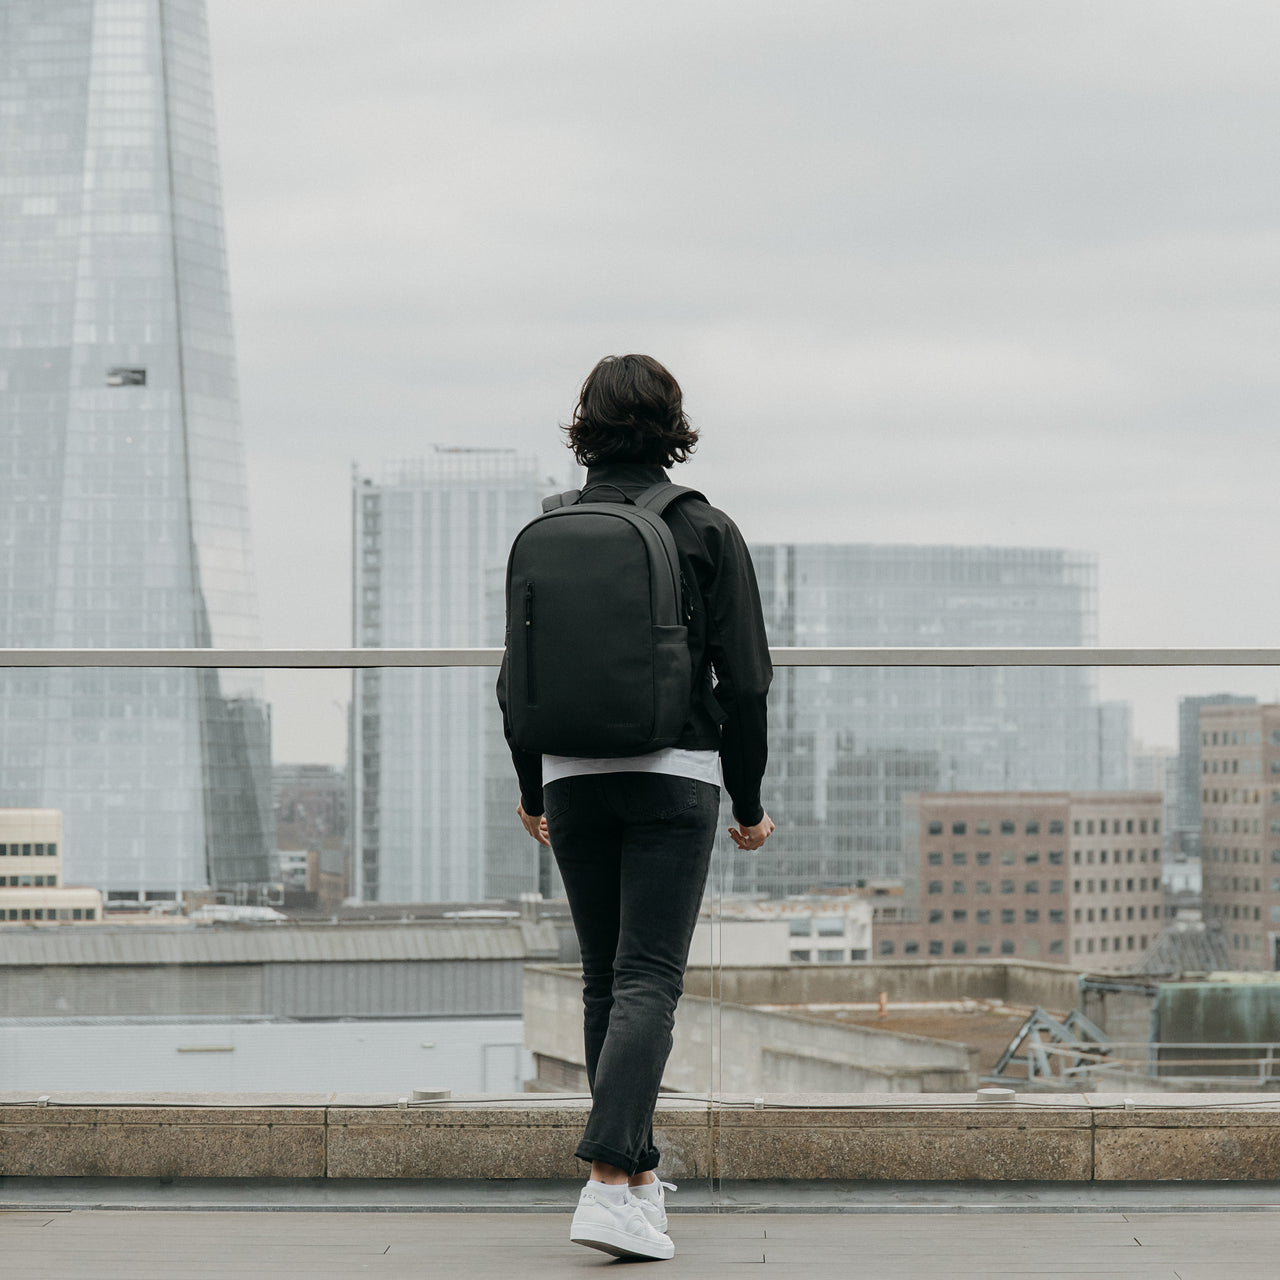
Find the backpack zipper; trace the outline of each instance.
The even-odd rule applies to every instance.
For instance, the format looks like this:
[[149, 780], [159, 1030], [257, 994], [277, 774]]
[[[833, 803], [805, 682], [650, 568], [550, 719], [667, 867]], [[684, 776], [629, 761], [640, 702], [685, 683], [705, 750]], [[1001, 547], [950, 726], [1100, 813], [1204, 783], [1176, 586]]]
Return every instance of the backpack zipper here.
[[534, 586], [531, 581], [526, 583], [525, 592], [525, 615], [524, 619], [526, 656], [526, 694], [528, 703], [536, 705], [533, 618]]

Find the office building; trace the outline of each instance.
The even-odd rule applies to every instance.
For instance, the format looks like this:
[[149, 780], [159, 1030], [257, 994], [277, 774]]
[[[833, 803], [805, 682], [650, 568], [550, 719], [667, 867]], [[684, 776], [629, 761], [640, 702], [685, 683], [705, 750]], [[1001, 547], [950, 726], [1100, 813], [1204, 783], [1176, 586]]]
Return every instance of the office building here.
[[[502, 786], [523, 857], [534, 845], [513, 820], [518, 793], [510, 760], [492, 746], [501, 733], [492, 668], [371, 669], [354, 672], [351, 766], [355, 895], [369, 902], [473, 901], [486, 896], [486, 816]], [[387, 464], [379, 478], [355, 472], [353, 486], [354, 644], [365, 647], [470, 647], [503, 645], [503, 616], [492, 600], [494, 579], [518, 530], [540, 510], [540, 499], [549, 489], [534, 460], [511, 451], [438, 447], [423, 458]], [[536, 856], [520, 888], [536, 890]]]
[[1133, 969], [1162, 927], [1165, 914], [1161, 855], [1162, 797], [1154, 792], [934, 793], [908, 797], [903, 821], [913, 829], [920, 860], [915, 876], [920, 886], [918, 921], [876, 924], [876, 956], [965, 959], [998, 956], [1069, 963], [1107, 972]]
[[31, 809], [0, 809], [0, 924], [93, 923], [102, 921], [102, 893], [98, 889], [65, 885], [62, 870], [64, 849], [62, 814], [55, 810]]
[[1254, 696], [1223, 694], [1179, 698], [1178, 724], [1179, 732], [1178, 761], [1178, 806], [1175, 839], [1178, 851], [1188, 857], [1199, 857], [1202, 826], [1201, 819], [1201, 735], [1200, 717], [1202, 708], [1228, 706], [1257, 707], [1257, 700]]
[[1203, 911], [1206, 921], [1221, 924], [1235, 969], [1270, 972], [1280, 967], [1280, 705], [1246, 705], [1204, 704], [1199, 709], [1199, 785]]
[[[0, 647], [253, 647], [258, 629], [203, 1], [16, 0], [0, 7], [0, 143], [5, 157], [0, 195]], [[258, 679], [245, 671], [0, 669], [0, 805], [58, 808], [66, 817], [68, 877], [122, 899], [169, 898], [204, 887], [240, 894], [268, 878], [270, 841], [269, 725]]]
[[[763, 800], [779, 828], [761, 852], [744, 855], [726, 847], [732, 890], [774, 896], [853, 885], [869, 878], [905, 875], [900, 799], [905, 790], [1101, 789], [1127, 786], [1128, 708], [1098, 702], [1095, 672], [1085, 668], [778, 668], [770, 698], [770, 759]], [[783, 646], [1082, 646], [1096, 643], [1096, 564], [1094, 556], [1060, 550], [976, 547], [783, 544], [752, 547], [771, 644]]]

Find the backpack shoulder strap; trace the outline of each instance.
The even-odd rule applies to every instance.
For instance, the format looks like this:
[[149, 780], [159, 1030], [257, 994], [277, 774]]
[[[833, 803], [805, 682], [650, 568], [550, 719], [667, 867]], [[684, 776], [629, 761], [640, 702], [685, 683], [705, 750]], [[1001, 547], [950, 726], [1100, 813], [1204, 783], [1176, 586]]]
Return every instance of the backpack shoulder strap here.
[[660, 517], [670, 505], [683, 498], [691, 496], [706, 501], [705, 497], [701, 492], [668, 482], [661, 482], [650, 487], [634, 499], [636, 505], [647, 509]]
[[542, 501], [542, 508], [544, 512], [549, 512], [565, 506], [571, 506], [577, 503], [581, 494], [581, 490], [571, 490], [565, 492], [549, 496]]

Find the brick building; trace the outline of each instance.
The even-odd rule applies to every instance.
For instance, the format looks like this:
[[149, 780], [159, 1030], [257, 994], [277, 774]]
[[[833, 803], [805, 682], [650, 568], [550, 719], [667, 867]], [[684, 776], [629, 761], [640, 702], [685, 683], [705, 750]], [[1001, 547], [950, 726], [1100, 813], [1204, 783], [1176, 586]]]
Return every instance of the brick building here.
[[1267, 972], [1276, 969], [1280, 935], [1280, 705], [1264, 705], [1205, 705], [1200, 707], [1200, 833], [1204, 918], [1221, 922], [1232, 959], [1232, 968]]
[[927, 793], [905, 799], [904, 825], [918, 842], [918, 918], [910, 922], [877, 924], [874, 950], [877, 957], [966, 958], [997, 955], [1086, 965], [1090, 968], [1122, 970], [1133, 966], [1161, 927], [1165, 912], [1161, 879], [1161, 794], [1152, 792]]

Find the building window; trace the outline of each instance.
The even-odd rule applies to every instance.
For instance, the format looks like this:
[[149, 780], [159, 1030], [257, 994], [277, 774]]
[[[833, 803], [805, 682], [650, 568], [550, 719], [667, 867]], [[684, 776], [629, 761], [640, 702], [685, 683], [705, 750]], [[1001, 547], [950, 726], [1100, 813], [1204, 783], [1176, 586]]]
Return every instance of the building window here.
[[955, 880], [952, 884], [952, 891], [953, 895], [962, 895], [965, 891], [965, 882], [961, 880]]
[[[985, 852], [980, 851], [975, 854], [975, 863], [979, 866], [985, 866], [990, 864], [991, 860], [991, 854], [989, 851]], [[1280, 862], [1280, 850], [1276, 850], [1276, 860]]]
[[1063, 939], [1050, 939], [1048, 951], [1050, 955], [1063, 954], [1065, 950]]
[[1039, 852], [1032, 851], [1027, 853], [1025, 856], [1025, 861], [1026, 865], [1039, 865]]
[[942, 922], [944, 917], [944, 911], [941, 909], [931, 909], [928, 914], [928, 923], [933, 924], [937, 924]]
[[967, 922], [967, 909], [955, 909], [952, 913], [953, 922], [958, 923], [963, 923]]
[[96, 908], [85, 909], [85, 920], [94, 920], [96, 917]]
[[941, 821], [934, 821], [928, 822], [928, 835], [939, 835], [943, 834], [943, 825]]
[[952, 824], [952, 834], [957, 836], [966, 834], [966, 823], [962, 821], [954, 821]]
[[1049, 820], [1048, 833], [1052, 835], [1059, 835], [1064, 834], [1064, 824], [1063, 820], [1057, 819]]
[[1000, 890], [1001, 894], [1013, 894], [1016, 890], [1016, 884], [1014, 880], [1010, 879], [1005, 879], [1001, 881]]
[[952, 955], [964, 955], [967, 951], [967, 945], [965, 940], [956, 939], [952, 943]]
[[978, 955], [990, 955], [992, 952], [992, 946], [990, 942], [985, 941], [976, 943], [975, 952]]
[[941, 894], [943, 891], [943, 882], [939, 880], [930, 881], [928, 885], [928, 894]]
[[989, 895], [991, 891], [990, 881], [986, 880], [979, 880], [974, 883], [975, 893], [981, 895]]
[[990, 835], [992, 831], [992, 823], [988, 820], [982, 820], [975, 823], [975, 834], [982, 835]]
[[1031, 924], [1038, 924], [1040, 917], [1039, 909], [1033, 909], [1029, 908], [1024, 911], [1024, 923]]
[[1011, 955], [1015, 954], [1016, 948], [1014, 941], [1010, 940], [1002, 940], [1001, 945], [1001, 955]]
[[943, 944], [941, 940], [930, 940], [928, 946], [928, 954], [931, 956], [941, 956], [943, 953]]
[[1048, 892], [1051, 894], [1060, 894], [1064, 892], [1065, 888], [1065, 882], [1061, 880], [1051, 880], [1049, 883], [1049, 888]]
[[789, 921], [789, 934], [793, 937], [804, 937], [811, 936], [812, 926], [812, 921], [808, 918], [802, 919], [793, 919]]
[[943, 863], [943, 855], [941, 851], [930, 851], [927, 856], [928, 865], [933, 866], [941, 866]]
[[820, 949], [818, 953], [819, 962], [830, 963], [839, 963], [844, 961], [844, 953], [842, 949]]
[[843, 917], [820, 917], [817, 921], [817, 933], [819, 937], [842, 937], [845, 932], [845, 923]]
[[1065, 851], [1050, 851], [1048, 854], [1048, 860], [1051, 865], [1063, 865], [1065, 860]]
[[1052, 924], [1065, 924], [1065, 909], [1057, 908], [1049, 910], [1049, 922]]
[[989, 924], [991, 920], [991, 913], [990, 909], [978, 909], [975, 914], [976, 922], [981, 925]]
[[895, 949], [895, 945], [892, 940], [882, 939], [879, 943], [879, 954], [882, 956], [890, 956], [894, 955]]
[[903, 951], [904, 955], [915, 955], [919, 953], [919, 943], [916, 941], [908, 941], [904, 943]]
[[1039, 884], [1038, 880], [1030, 880], [1025, 882], [1024, 891], [1027, 894], [1039, 894]]
[[1012, 835], [1016, 834], [1016, 828], [1015, 823], [1010, 819], [1001, 820], [1000, 827], [1000, 833], [1003, 835]]
[[1025, 835], [1040, 834], [1040, 825], [1038, 820], [1027, 820], [1025, 827]]
[[1001, 910], [1001, 924], [1011, 924], [1015, 923], [1016, 917], [1016, 909], [1006, 908]]
[[956, 866], [963, 866], [967, 864], [967, 852], [952, 852], [952, 864]]
[[809, 962], [811, 959], [811, 951], [807, 950], [790, 950], [790, 960], [793, 962]]

